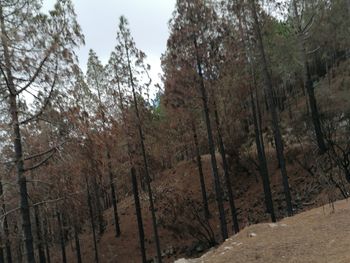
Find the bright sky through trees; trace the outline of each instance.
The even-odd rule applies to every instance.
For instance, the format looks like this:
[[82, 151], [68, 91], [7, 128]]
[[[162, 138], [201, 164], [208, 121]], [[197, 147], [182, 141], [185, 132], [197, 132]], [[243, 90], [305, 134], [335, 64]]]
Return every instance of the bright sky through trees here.
[[[147, 56], [147, 63], [151, 65], [151, 70], [150, 74], [152, 78], [153, 84], [160, 82], [158, 76], [161, 72], [160, 63], [160, 56], [165, 51], [166, 45], [166, 41], [169, 35], [168, 30], [168, 21], [174, 8], [175, 0], [130, 0], [126, 1], [122, 0], [73, 0], [79, 23], [85, 36], [86, 45], [80, 48], [77, 53], [79, 58], [80, 65], [85, 72], [89, 49], [93, 49], [100, 58], [103, 63], [107, 63], [110, 54], [116, 43], [115, 37], [117, 29], [118, 18], [122, 15], [127, 17], [135, 41], [139, 49], [143, 50]], [[56, 0], [44, 0], [44, 9], [51, 9]]]

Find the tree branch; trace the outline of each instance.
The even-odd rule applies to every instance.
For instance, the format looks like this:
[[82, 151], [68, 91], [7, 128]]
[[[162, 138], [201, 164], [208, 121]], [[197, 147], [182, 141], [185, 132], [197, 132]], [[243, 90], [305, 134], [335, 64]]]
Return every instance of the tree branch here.
[[53, 49], [53, 45], [52, 45], [47, 54], [44, 58], [40, 63], [34, 74], [26, 85], [18, 91], [17, 90], [16, 95], [18, 95], [29, 87], [36, 79], [41, 71], [42, 68], [47, 60], [51, 54]]
[[53, 157], [54, 153], [53, 151], [50, 155], [38, 163], [28, 168], [23, 169], [24, 172], [30, 171], [35, 169], [43, 165], [44, 164]]
[[53, 90], [57, 80], [57, 63], [56, 66], [56, 70], [54, 80], [51, 86], [51, 89], [49, 94], [45, 101], [43, 106], [42, 107], [37, 113], [25, 120], [19, 123], [22, 125], [26, 124], [35, 119], [43, 113], [43, 112], [46, 108], [50, 101]]
[[[10, 90], [11, 93], [11, 91], [9, 87], [10, 86], [6, 75], [3, 69], [1, 63], [0, 66], [0, 70], [5, 80], [7, 88]], [[5, 98], [6, 100], [6, 97]]]

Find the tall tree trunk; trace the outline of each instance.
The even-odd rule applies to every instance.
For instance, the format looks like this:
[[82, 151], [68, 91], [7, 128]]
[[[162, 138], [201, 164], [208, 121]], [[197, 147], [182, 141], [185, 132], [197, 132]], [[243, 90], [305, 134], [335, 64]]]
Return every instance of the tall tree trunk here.
[[157, 221], [154, 206], [153, 196], [151, 187], [149, 170], [145, 147], [144, 142], [144, 137], [142, 128], [140, 115], [139, 113], [137, 100], [131, 67], [130, 63], [129, 52], [127, 45], [125, 42], [125, 47], [127, 59], [129, 74], [129, 78], [132, 90], [133, 97], [136, 117], [137, 119], [138, 130], [139, 134], [143, 159], [145, 171], [145, 179], [147, 187], [150, 205], [152, 220], [153, 229], [155, 242], [156, 246], [157, 256], [158, 263], [162, 263], [161, 251], [159, 238], [157, 226]]
[[39, 257], [39, 262], [42, 263], [46, 263], [45, 252], [44, 253], [43, 243], [43, 239], [41, 229], [40, 217], [38, 207], [36, 206], [35, 205], [34, 210], [35, 217], [36, 231], [37, 239], [38, 245], [37, 245]]
[[63, 263], [67, 263], [67, 260], [65, 246], [65, 240], [63, 228], [62, 216], [60, 212], [57, 212], [57, 217], [59, 229], [60, 239], [60, 245], [61, 249], [62, 261]]
[[[104, 134], [104, 140], [106, 149], [106, 153], [108, 165], [108, 170], [111, 192], [111, 196], [113, 209], [113, 213], [115, 226], [115, 233], [116, 237], [119, 237], [121, 233], [120, 228], [118, 215], [117, 202], [116, 193], [114, 184], [113, 179], [112, 163], [111, 159], [110, 148], [108, 144], [108, 138], [105, 132]], [[97, 80], [95, 78], [95, 83], [97, 88], [99, 103], [99, 109], [102, 117], [102, 121], [104, 130], [106, 130], [106, 124], [107, 120], [106, 119], [104, 110], [102, 105], [102, 101], [99, 86], [100, 86]], [[108, 207], [109, 202], [106, 202]]]
[[215, 152], [215, 148], [210, 120], [209, 114], [207, 93], [205, 88], [204, 81], [203, 73], [201, 63], [198, 52], [198, 48], [196, 39], [194, 39], [194, 44], [196, 55], [197, 68], [200, 79], [200, 89], [202, 98], [204, 115], [205, 115], [206, 129], [207, 127], [208, 144], [211, 157], [212, 171], [217, 203], [219, 212], [220, 226], [222, 238], [223, 240], [227, 239], [228, 235], [223, 202], [222, 195], [222, 189], [220, 183]]
[[[105, 229], [103, 213], [103, 209], [101, 203], [101, 186], [98, 181], [97, 183], [96, 176], [93, 176], [93, 186], [94, 200], [94, 204], [96, 209], [97, 215], [98, 225], [99, 235], [101, 235], [103, 234]], [[98, 166], [95, 159], [93, 161], [95, 169], [96, 172], [100, 172], [98, 170]]]
[[88, 203], [90, 220], [93, 237], [94, 252], [95, 262], [96, 263], [98, 263], [99, 262], [98, 251], [96, 235], [95, 223], [93, 209], [92, 203], [90, 190], [89, 187], [88, 179], [89, 178], [85, 177], [87, 190], [87, 199]]
[[276, 219], [274, 211], [272, 195], [271, 192], [270, 181], [269, 177], [267, 164], [266, 157], [263, 146], [264, 143], [262, 139], [261, 132], [258, 121], [257, 112], [254, 100], [253, 93], [252, 89], [250, 89], [250, 93], [252, 112], [254, 125], [255, 137], [257, 152], [259, 163], [259, 171], [263, 182], [263, 186], [265, 201], [266, 208], [268, 213], [270, 213], [271, 219], [272, 222], [276, 222]]
[[229, 169], [226, 157], [226, 153], [222, 137], [219, 118], [215, 98], [214, 100], [214, 109], [215, 121], [218, 139], [219, 144], [220, 154], [222, 158], [223, 167], [226, 186], [228, 193], [230, 208], [232, 220], [232, 229], [234, 233], [238, 233], [239, 231], [239, 225], [237, 216], [237, 212], [234, 200], [234, 195], [233, 193], [231, 180], [230, 176]]
[[0, 263], [4, 263], [5, 261], [4, 249], [3, 244], [3, 240], [1, 234], [0, 236]]
[[350, 18], [350, 1], [348, 0], [347, 1], [347, 7], [349, 15]]
[[28, 196], [27, 185], [25, 175], [23, 155], [21, 134], [19, 120], [18, 116], [17, 93], [12, 72], [12, 67], [7, 39], [7, 35], [4, 22], [4, 16], [0, 5], [1, 40], [3, 45], [3, 49], [5, 66], [5, 70], [7, 77], [7, 83], [10, 95], [9, 98], [9, 108], [11, 119], [11, 123], [13, 131], [13, 144], [15, 155], [15, 159], [17, 178], [18, 185], [19, 187], [20, 201], [19, 205], [22, 223], [23, 239], [25, 246], [25, 253], [28, 263], [35, 263], [35, 259], [32, 233], [30, 215]]
[[135, 206], [136, 213], [138, 226], [139, 237], [140, 247], [142, 259], [142, 263], [146, 263], [147, 262], [146, 255], [144, 239], [144, 230], [143, 226], [142, 215], [139, 197], [137, 181], [135, 169], [133, 166], [131, 169], [131, 176], [133, 191]]
[[111, 158], [109, 149], [107, 149], [107, 155], [108, 167], [110, 184], [111, 192], [111, 196], [113, 209], [113, 213], [115, 226], [115, 233], [116, 237], [119, 237], [121, 233], [120, 228], [118, 213], [117, 204], [116, 189], [115, 191], [114, 181], [111, 163]]
[[258, 97], [257, 86], [255, 75], [254, 67], [252, 61], [252, 57], [249, 53], [249, 49], [247, 48], [243, 30], [242, 19], [246, 25], [246, 19], [240, 15], [240, 9], [238, 9], [239, 27], [240, 32], [244, 49], [246, 52], [246, 62], [251, 65], [251, 74], [250, 74], [253, 79], [255, 89], [256, 97], [254, 103], [254, 97], [252, 87], [250, 86], [250, 94], [252, 110], [254, 128], [256, 145], [259, 163], [259, 171], [262, 178], [265, 201], [265, 205], [268, 213], [270, 213], [271, 219], [272, 222], [276, 222], [276, 219], [274, 211], [269, 177], [267, 164], [265, 151], [263, 134], [262, 129], [262, 119], [259, 101]]
[[302, 27], [297, 8], [296, 0], [293, 0], [293, 6], [296, 22], [297, 20], [297, 31], [301, 56], [303, 64], [304, 79], [304, 83], [308, 96], [308, 100], [310, 108], [312, 120], [315, 132], [317, 144], [319, 149], [320, 153], [326, 152], [327, 148], [324, 140], [319, 113], [314, 89], [313, 81], [311, 77], [309, 62], [308, 62], [306, 49], [304, 41], [306, 40], [302, 39], [305, 37]]
[[278, 116], [277, 112], [276, 107], [273, 101], [273, 89], [271, 77], [268, 68], [265, 51], [262, 38], [260, 27], [257, 15], [256, 6], [255, 0], [250, 0], [251, 2], [252, 11], [257, 38], [258, 46], [260, 53], [262, 61], [263, 72], [268, 102], [271, 115], [272, 119], [272, 125], [277, 155], [279, 162], [283, 184], [288, 216], [292, 216], [293, 212], [291, 197], [288, 179], [284, 154], [282, 138], [278, 121]]
[[101, 195], [102, 191], [101, 190], [101, 186], [97, 180], [96, 181], [96, 177], [100, 177], [99, 173], [100, 173], [98, 165], [92, 154], [93, 153], [93, 149], [91, 141], [90, 140], [90, 145], [88, 148], [90, 149], [90, 153], [87, 153], [88, 157], [91, 161], [92, 169], [96, 176], [92, 176], [92, 194], [90, 191], [90, 197], [91, 205], [95, 208], [99, 234], [102, 235], [105, 229], [104, 228], [104, 223], [103, 210], [101, 202]]
[[139, 240], [140, 244], [140, 248], [142, 260], [142, 263], [146, 263], [147, 262], [145, 245], [145, 239], [143, 223], [142, 216], [142, 212], [140, 203], [138, 187], [135, 167], [134, 167], [132, 154], [131, 147], [129, 140], [127, 128], [126, 123], [127, 123], [121, 90], [119, 81], [118, 79], [117, 84], [119, 96], [119, 106], [121, 110], [125, 135], [127, 136], [127, 152], [129, 157], [129, 161], [131, 166], [131, 174], [130, 172], [131, 178], [135, 207], [138, 226]]
[[21, 239], [22, 237], [21, 238], [21, 233], [17, 233], [17, 237], [18, 241], [16, 245], [16, 250], [17, 250], [15, 254], [17, 256], [16, 259], [19, 262], [17, 263], [22, 263], [23, 261], [23, 243]]
[[208, 204], [207, 195], [204, 177], [202, 165], [201, 157], [199, 149], [199, 146], [197, 133], [194, 121], [192, 119], [192, 125], [193, 137], [195, 145], [195, 150], [197, 163], [199, 175], [201, 190], [203, 206], [204, 210], [204, 214], [207, 219], [209, 219], [210, 215]]
[[[12, 257], [11, 246], [9, 229], [8, 220], [6, 215], [3, 220], [3, 230], [4, 236], [2, 241], [4, 242], [5, 246], [6, 255], [6, 259], [8, 263], [12, 263]], [[1, 180], [0, 182], [0, 194], [2, 201], [2, 209], [4, 214], [6, 214], [6, 206], [4, 198], [3, 186]]]
[[24, 254], [26, 256], [28, 263], [35, 263], [34, 249], [30, 215], [28, 196], [27, 186], [27, 182], [24, 173], [23, 158], [21, 140], [20, 130], [18, 120], [17, 109], [16, 96], [10, 95], [12, 119], [14, 124], [15, 144], [14, 142], [15, 147], [17, 168], [17, 177], [19, 186], [20, 196], [20, 207], [22, 223], [22, 228], [24, 236], [25, 251]]
[[50, 263], [51, 261], [50, 249], [49, 244], [49, 231], [50, 233], [49, 224], [47, 219], [47, 215], [46, 217], [45, 215], [43, 224], [44, 228], [45, 244], [45, 248], [47, 263]]
[[74, 227], [74, 237], [75, 241], [76, 253], [77, 261], [78, 263], [82, 263], [81, 252], [80, 243], [79, 236], [78, 232], [77, 227]]
[[[7, 263], [12, 263], [12, 259], [11, 244], [10, 240], [9, 227], [7, 218], [5, 216], [4, 221], [4, 225], [5, 243], [5, 247]], [[6, 211], [5, 209], [4, 211]]]

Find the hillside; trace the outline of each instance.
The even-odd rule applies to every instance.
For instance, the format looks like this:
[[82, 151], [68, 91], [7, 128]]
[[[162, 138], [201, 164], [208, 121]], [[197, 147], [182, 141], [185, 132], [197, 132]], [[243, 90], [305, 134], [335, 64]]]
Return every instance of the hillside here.
[[[107, 220], [107, 227], [104, 235], [100, 238], [98, 243], [100, 262], [140, 262], [140, 254], [136, 219], [133, 199], [130, 193], [118, 203], [122, 235], [118, 239], [114, 235], [114, 226], [111, 208], [104, 213]], [[269, 221], [269, 216], [264, 211], [263, 190], [261, 184], [261, 179], [252, 174], [233, 174], [236, 194], [239, 221], [241, 229], [245, 228], [237, 237], [245, 237], [248, 232], [261, 227], [260, 225], [247, 227], [252, 224]], [[198, 173], [195, 162], [191, 160], [181, 162], [175, 167], [160, 174], [153, 183], [156, 201], [167, 197], [166, 202], [176, 197], [175, 193], [182, 196], [191, 196], [196, 200], [200, 201], [200, 195]], [[293, 196], [299, 196], [294, 202], [297, 212], [328, 203], [328, 195], [321, 190], [319, 185], [297, 165], [289, 165], [288, 170], [291, 175], [290, 179]], [[164, 262], [172, 262], [178, 258], [200, 256], [207, 248], [195, 239], [185, 235], [179, 237], [160, 223], [159, 230]], [[271, 182], [275, 206], [278, 218], [282, 219], [285, 215], [279, 170], [272, 158], [270, 170], [274, 171], [271, 177]], [[202, 157], [205, 178], [209, 195], [209, 203], [213, 218], [209, 221], [219, 241], [219, 222], [213, 219], [217, 219], [215, 201], [212, 191], [209, 154]], [[147, 255], [150, 260], [156, 255], [152, 236], [151, 217], [148, 207], [146, 193], [141, 193], [142, 209], [145, 230]], [[90, 228], [86, 225], [86, 231], [80, 236], [82, 253], [85, 262], [94, 262], [92, 237]], [[69, 262], [75, 262], [75, 252], [74, 241], [66, 247]], [[229, 211], [227, 199], [225, 205], [227, 216], [228, 229], [231, 229], [231, 221], [228, 215]], [[162, 214], [161, 202], [156, 202], [158, 206], [158, 217]], [[60, 254], [56, 254], [54, 262], [60, 262]], [[335, 197], [341, 198], [335, 191]], [[267, 229], [268, 224], [262, 224]], [[292, 235], [298, 235], [297, 231]], [[58, 246], [56, 252], [60, 252]], [[295, 231], [289, 227], [288, 230]]]
[[[297, 262], [346, 262], [347, 254], [346, 249], [340, 244], [347, 244], [347, 223], [350, 212], [346, 201], [336, 202], [335, 212], [328, 206], [329, 202], [343, 198], [339, 189], [333, 184], [329, 184], [329, 178], [322, 177], [322, 169], [318, 173], [316, 168], [323, 160], [316, 154], [313, 146], [305, 137], [302, 145], [289, 130], [295, 120], [284, 116], [283, 134], [286, 145], [287, 168], [293, 200], [293, 206], [296, 217], [285, 218], [286, 214], [282, 181], [275, 154], [275, 149], [270, 143], [266, 143], [266, 148], [274, 206], [279, 220], [278, 224], [269, 224], [269, 215], [265, 212], [262, 182], [257, 167], [253, 160], [257, 158], [256, 151], [252, 138], [242, 145], [240, 159], [238, 164], [229, 157], [231, 174], [241, 233], [230, 238], [216, 250], [211, 250], [198, 260], [192, 260], [188, 262], [228, 262], [233, 256], [237, 262]], [[174, 166], [157, 174], [152, 183], [157, 213], [162, 252], [164, 262], [172, 262], [177, 259], [199, 257], [210, 248], [187, 233], [189, 229], [177, 222], [170, 228], [164, 220], [173, 220], [168, 211], [177, 213], [176, 209], [182, 209], [187, 197], [200, 204], [201, 197], [197, 163], [194, 159], [180, 161]], [[137, 224], [133, 197], [129, 187], [124, 186], [130, 184], [130, 178], [124, 178], [118, 188], [119, 198], [118, 206], [122, 235], [116, 239], [114, 235], [114, 226], [112, 208], [105, 210], [104, 215], [107, 225], [105, 232], [98, 240], [98, 249], [101, 262], [140, 262], [140, 253]], [[320, 81], [316, 92], [321, 104], [321, 108], [326, 112], [341, 112], [339, 106], [345, 113], [349, 107], [348, 97], [343, 78], [333, 78], [332, 93], [325, 78]], [[208, 221], [217, 241], [220, 242], [219, 223], [212, 181], [210, 155], [201, 155], [210, 211], [213, 217]], [[156, 254], [153, 238], [151, 217], [148, 205], [147, 192], [140, 192], [145, 232], [147, 257], [151, 261]], [[83, 262], [94, 262], [94, 251], [90, 226], [87, 222], [80, 237]], [[72, 239], [66, 249], [69, 262], [75, 262], [75, 243]], [[229, 234], [233, 234], [231, 229], [232, 221], [229, 215], [229, 205], [226, 197], [224, 204]], [[299, 111], [295, 117], [300, 121], [305, 113], [305, 100], [299, 99]], [[53, 257], [54, 262], [58, 262], [62, 259], [57, 245]], [[346, 71], [349, 67], [349, 63], [343, 63], [338, 69], [337, 74]], [[223, 173], [220, 155], [217, 155], [221, 177]], [[268, 142], [271, 135], [268, 130], [264, 135]], [[190, 225], [196, 223], [184, 220]], [[326, 93], [330, 96], [321, 96]]]
[[241, 263], [268, 263], [278, 262], [282, 263], [303, 262], [320, 262], [345, 263], [350, 261], [350, 253], [348, 247], [350, 240], [349, 231], [350, 233], [350, 205], [347, 199], [333, 203], [334, 207], [330, 204], [304, 212], [289, 218], [284, 219], [275, 224], [264, 223], [247, 227], [238, 234], [231, 237], [216, 249], [210, 251], [197, 259], [186, 260], [182, 259], [175, 261], [177, 263], [226, 263], [230, 262]]

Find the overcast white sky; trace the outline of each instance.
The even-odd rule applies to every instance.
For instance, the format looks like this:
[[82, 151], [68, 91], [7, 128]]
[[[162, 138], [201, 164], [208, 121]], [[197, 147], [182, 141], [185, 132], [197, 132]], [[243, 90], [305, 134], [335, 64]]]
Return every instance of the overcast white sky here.
[[[119, 17], [123, 14], [129, 20], [130, 28], [135, 41], [138, 48], [144, 51], [148, 57], [147, 61], [151, 66], [152, 69], [150, 73], [154, 84], [159, 82], [158, 75], [161, 71], [160, 64], [160, 56], [165, 51], [168, 34], [168, 23], [175, 5], [175, 0], [72, 0], [78, 17], [78, 21], [82, 28], [85, 38], [86, 45], [77, 52], [81, 68], [85, 71], [87, 62], [88, 52], [90, 48], [94, 49], [103, 63], [107, 63], [110, 54], [116, 43], [115, 39]], [[45, 9], [50, 9], [57, 0], [43, 0]]]

